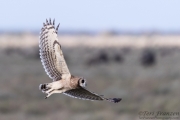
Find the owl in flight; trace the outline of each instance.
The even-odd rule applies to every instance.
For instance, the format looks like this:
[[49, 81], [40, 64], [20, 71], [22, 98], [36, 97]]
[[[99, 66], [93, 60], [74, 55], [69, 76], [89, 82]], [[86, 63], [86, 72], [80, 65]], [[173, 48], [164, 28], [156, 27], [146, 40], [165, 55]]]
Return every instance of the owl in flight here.
[[94, 93], [89, 91], [85, 88], [86, 86], [86, 80], [82, 77], [71, 75], [65, 60], [63, 54], [60, 43], [58, 42], [57, 31], [58, 33], [58, 28], [60, 24], [59, 23], [55, 29], [55, 21], [54, 19], [52, 23], [50, 18], [49, 21], [46, 18], [46, 23], [43, 23], [43, 26], [41, 30], [39, 43], [40, 51], [40, 56], [42, 64], [47, 74], [53, 81], [54, 82], [42, 84], [39, 85], [39, 89], [43, 91], [42, 92], [47, 94], [45, 98], [47, 98], [51, 95], [55, 93], [62, 93], [71, 97], [77, 98], [85, 100], [97, 100], [101, 101], [105, 100], [116, 103], [121, 101], [121, 98], [107, 98], [102, 95], [98, 95]]

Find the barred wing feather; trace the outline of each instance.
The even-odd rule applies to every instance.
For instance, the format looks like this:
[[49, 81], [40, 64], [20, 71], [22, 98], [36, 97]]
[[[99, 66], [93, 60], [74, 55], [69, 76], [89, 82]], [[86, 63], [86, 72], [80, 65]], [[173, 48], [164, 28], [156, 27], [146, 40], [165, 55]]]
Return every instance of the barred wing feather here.
[[64, 94], [70, 97], [77, 98], [85, 100], [93, 100], [91, 101], [95, 100], [102, 101], [102, 100], [106, 100], [110, 102], [117, 103], [121, 101], [123, 99], [119, 98], [105, 98], [103, 95], [99, 95], [95, 93], [91, 92], [84, 88], [81, 87], [77, 89], [74, 89], [67, 91], [62, 94]]
[[85, 100], [102, 100], [104, 99], [100, 97], [102, 96], [100, 96], [85, 89], [81, 87], [77, 89], [74, 89], [64, 92], [64, 94], [70, 97], [77, 98]]
[[46, 22], [41, 30], [40, 38], [39, 42], [40, 52], [40, 56], [42, 64], [46, 72], [51, 79], [53, 79], [53, 81], [56, 81], [61, 79], [64, 78], [64, 79], [71, 76], [67, 65], [62, 52], [60, 43], [58, 41], [57, 33], [59, 25], [55, 28], [54, 23], [55, 25], [54, 20], [52, 24], [51, 22], [51, 18], [49, 21], [47, 19]]

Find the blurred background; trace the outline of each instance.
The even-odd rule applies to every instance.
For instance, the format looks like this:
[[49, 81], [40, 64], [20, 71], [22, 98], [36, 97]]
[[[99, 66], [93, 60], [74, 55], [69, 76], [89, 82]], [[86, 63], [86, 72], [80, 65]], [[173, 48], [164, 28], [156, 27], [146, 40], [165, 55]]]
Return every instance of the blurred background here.
[[[0, 25], [0, 120], [55, 120], [59, 119], [64, 120], [130, 120], [139, 119], [138, 113], [142, 111], [157, 112], [155, 111], [170, 112], [180, 112], [180, 86], [180, 11], [180, 1], [176, 0], [171, 1], [169, 0], [138, 0], [134, 1], [128, 0], [124, 1], [112, 0], [86, 1], [80, 0], [72, 1], [68, 0], [64, 1], [56, 0], [46, 1], [42, 0], [34, 1], [30, 1], [18, 0], [14, 1], [8, 0], [4, 1], [0, 0], [0, 12], [1, 16]], [[107, 102], [91, 101], [85, 101], [71, 98], [61, 94], [55, 94], [45, 100], [45, 95], [38, 88], [39, 84], [44, 83], [51, 82], [51, 80], [46, 74], [40, 61], [38, 43], [40, 30], [47, 17], [56, 20], [56, 24], [61, 23], [58, 35], [70, 72], [74, 75], [82, 76], [87, 79], [88, 84], [87, 88], [99, 94], [103, 94], [108, 97], [121, 97], [122, 101], [117, 104]]]

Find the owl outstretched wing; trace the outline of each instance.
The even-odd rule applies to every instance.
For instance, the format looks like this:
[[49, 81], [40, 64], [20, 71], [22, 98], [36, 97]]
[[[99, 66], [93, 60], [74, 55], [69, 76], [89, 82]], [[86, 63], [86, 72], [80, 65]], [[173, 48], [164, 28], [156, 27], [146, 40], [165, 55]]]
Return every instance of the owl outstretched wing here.
[[77, 98], [85, 100], [97, 100], [101, 101], [106, 100], [112, 102], [117, 103], [121, 101], [121, 98], [105, 98], [105, 97], [101, 95], [96, 95], [98, 94], [89, 91], [84, 88], [81, 87], [77, 89], [74, 89], [67, 91], [62, 94], [64, 94], [70, 97]]
[[69, 78], [71, 75], [70, 73], [62, 52], [60, 42], [59, 44], [57, 34], [59, 25], [59, 23], [55, 29], [55, 21], [54, 19], [52, 23], [50, 18], [49, 21], [46, 18], [46, 23], [43, 23], [43, 26], [41, 30], [40, 38], [39, 42], [40, 52], [40, 56], [42, 64], [46, 72], [51, 79], [53, 79], [53, 81], [57, 81], [57, 80]]

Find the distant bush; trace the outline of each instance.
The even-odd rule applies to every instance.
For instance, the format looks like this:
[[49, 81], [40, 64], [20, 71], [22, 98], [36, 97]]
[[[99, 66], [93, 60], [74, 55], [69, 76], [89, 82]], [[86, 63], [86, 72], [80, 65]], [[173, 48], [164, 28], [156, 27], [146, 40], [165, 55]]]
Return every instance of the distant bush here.
[[117, 53], [116, 52], [114, 53], [103, 51], [102, 51], [97, 54], [90, 57], [87, 61], [87, 65], [94, 65], [107, 63], [111, 62], [115, 62], [120, 63], [124, 61], [124, 59], [123, 54]]
[[106, 52], [103, 51], [98, 54], [99, 55], [94, 56], [88, 60], [87, 64], [90, 65], [99, 64], [104, 63], [108, 63], [109, 62], [109, 58]]
[[10, 55], [17, 54], [29, 59], [29, 58], [32, 59], [39, 59], [40, 58], [39, 55], [39, 48], [37, 47], [21, 48], [18, 48], [8, 47], [4, 49], [4, 52], [6, 55]]
[[156, 62], [156, 55], [154, 51], [150, 49], [145, 49], [142, 54], [141, 59], [140, 57], [141, 61], [140, 59], [142, 65], [147, 67], [150, 66], [154, 65]]
[[124, 61], [123, 55], [121, 54], [115, 54], [113, 58], [114, 61], [120, 63]]

